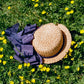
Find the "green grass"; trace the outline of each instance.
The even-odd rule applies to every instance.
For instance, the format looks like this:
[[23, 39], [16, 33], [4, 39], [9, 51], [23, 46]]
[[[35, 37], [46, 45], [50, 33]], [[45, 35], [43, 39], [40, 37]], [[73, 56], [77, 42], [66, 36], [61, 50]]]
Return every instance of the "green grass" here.
[[[34, 1], [30, 0], [0, 0], [0, 37], [5, 36], [5, 37], [7, 40], [7, 44], [3, 44], [3, 43], [0, 39], [0, 47], [2, 47], [4, 48], [2, 52], [0, 52], [0, 54], [3, 54], [3, 58], [0, 58], [0, 60], [2, 60], [2, 62], [0, 64], [0, 84], [10, 84], [10, 80], [14, 82], [14, 84], [21, 84], [21, 80], [20, 80], [19, 76], [23, 76], [24, 78], [23, 82], [26, 84], [25, 80], [26, 81], [27, 80], [31, 81], [32, 78], [36, 78], [35, 79], [35, 84], [84, 84], [84, 43], [80, 45], [79, 44], [82, 41], [84, 41], [84, 34], [80, 34], [80, 30], [84, 29], [84, 7], [83, 0], [74, 0], [74, 3], [72, 4], [71, 5], [70, 0], [40, 0], [37, 2]], [[48, 65], [46, 64], [43, 66], [50, 67], [50, 71], [48, 72], [45, 71], [41, 72], [40, 69], [32, 66], [28, 67], [24, 67], [24, 64], [22, 64], [22, 67], [19, 71], [18, 66], [20, 63], [14, 59], [12, 59], [11, 61], [10, 56], [14, 56], [15, 53], [12, 48], [11, 43], [10, 43], [5, 35], [1, 35], [1, 32], [8, 28], [9, 27], [17, 23], [19, 23], [20, 24], [19, 31], [23, 29], [27, 24], [32, 24], [36, 23], [39, 27], [40, 26], [43, 24], [46, 24], [51, 22], [56, 24], [59, 23], [64, 24], [69, 30], [70, 31], [72, 36], [72, 40], [76, 42], [76, 44], [75, 44], [70, 47], [74, 50], [73, 51], [70, 57], [68, 52], [68, 57], [56, 63]], [[65, 12], [73, 10], [75, 11], [71, 14], [67, 15]], [[35, 72], [31, 72], [32, 67], [36, 69]], [[39, 6], [35, 8], [34, 5], [38, 2]], [[41, 13], [44, 9], [46, 12], [44, 15]], [[66, 66], [70, 66], [70, 68], [68, 69], [63, 68]], [[7, 61], [8, 62], [4, 65], [3, 66], [3, 61]], [[47, 78], [48, 79], [50, 80], [50, 83], [46, 83]], [[11, 76], [7, 74], [10, 70], [11, 72]], [[77, 49], [73, 47], [77, 44], [78, 44]], [[70, 8], [66, 11], [65, 8], [66, 7]], [[59, 74], [61, 78], [57, 79], [57, 78]], [[51, 1], [52, 5], [50, 7], [49, 4]], [[10, 5], [11, 9], [9, 11], [8, 8]], [[42, 19], [42, 21], [40, 24], [39, 19]], [[71, 58], [75, 58], [74, 59], [72, 62]], [[80, 70], [78, 72], [78, 68], [79, 66]], [[43, 7], [42, 5], [43, 3]], [[13, 84], [12, 82], [11, 84]], [[33, 76], [34, 74], [34, 77]]]

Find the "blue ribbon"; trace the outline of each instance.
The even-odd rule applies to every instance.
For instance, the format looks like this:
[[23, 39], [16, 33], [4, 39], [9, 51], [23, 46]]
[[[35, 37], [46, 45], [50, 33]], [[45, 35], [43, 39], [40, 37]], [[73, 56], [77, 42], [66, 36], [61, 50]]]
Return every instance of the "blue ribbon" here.
[[14, 25], [13, 26], [8, 28], [5, 30], [5, 34], [10, 42], [12, 43], [13, 47], [14, 50], [16, 54], [15, 54], [14, 58], [20, 62], [21, 63], [25, 62], [26, 63], [30, 63], [32, 65], [36, 65], [39, 66], [37, 65], [42, 64], [42, 57], [36, 52], [31, 44], [32, 39], [33, 41], [33, 36], [34, 32], [36, 29], [37, 25], [36, 24], [30, 25], [32, 24], [27, 24], [23, 30], [19, 32], [18, 33], [19, 23], [18, 23]]

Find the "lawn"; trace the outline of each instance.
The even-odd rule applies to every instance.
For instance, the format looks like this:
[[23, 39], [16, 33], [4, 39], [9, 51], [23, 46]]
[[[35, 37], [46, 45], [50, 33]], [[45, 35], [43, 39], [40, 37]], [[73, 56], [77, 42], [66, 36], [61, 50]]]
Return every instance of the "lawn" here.
[[[84, 84], [84, 7], [83, 0], [0, 0], [0, 84], [41, 84]], [[71, 49], [70, 47], [69, 51], [65, 57], [60, 61], [56, 63], [52, 64], [43, 64], [38, 67], [34, 66], [31, 66], [30, 63], [21, 63], [14, 59], [13, 57], [15, 54], [15, 53], [10, 42], [7, 38], [4, 31], [9, 27], [13, 26], [14, 24], [18, 23], [20, 24], [19, 29], [19, 31], [23, 30], [26, 25], [28, 24], [32, 24], [32, 25], [36, 23], [38, 25], [36, 26], [41, 26], [42, 24], [46, 24], [51, 22], [57, 24], [59, 23], [65, 25], [69, 30], [71, 34], [72, 38]]]

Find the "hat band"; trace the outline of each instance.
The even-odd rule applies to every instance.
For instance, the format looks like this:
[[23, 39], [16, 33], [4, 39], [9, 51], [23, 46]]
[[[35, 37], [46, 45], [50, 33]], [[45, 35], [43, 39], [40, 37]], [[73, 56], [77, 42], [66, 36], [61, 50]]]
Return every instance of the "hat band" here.
[[64, 46], [64, 41], [65, 43], [64, 38], [64, 34], [63, 36], [63, 43], [61, 48], [58, 53], [50, 57], [44, 57], [40, 55], [42, 58], [51, 58], [56, 56], [60, 53]]

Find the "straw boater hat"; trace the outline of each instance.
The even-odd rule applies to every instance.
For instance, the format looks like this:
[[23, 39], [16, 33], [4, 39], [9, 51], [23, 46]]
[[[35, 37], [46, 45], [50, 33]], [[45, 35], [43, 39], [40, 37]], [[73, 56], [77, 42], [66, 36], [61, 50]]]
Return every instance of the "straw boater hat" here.
[[69, 31], [64, 25], [60, 24], [56, 25], [52, 23], [48, 23], [48, 24], [43, 25], [37, 29], [34, 33], [34, 38], [32, 42], [32, 44], [35, 50], [39, 55], [43, 57], [43, 63], [48, 64], [54, 63], [61, 60], [67, 53], [68, 52], [71, 45], [71, 41], [72, 41], [71, 35]]

